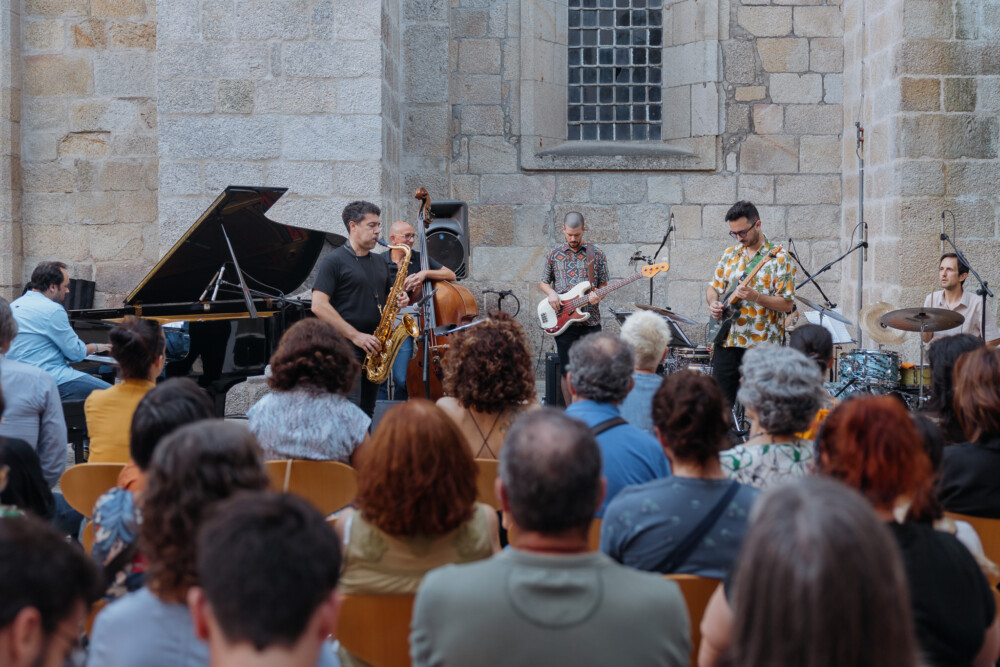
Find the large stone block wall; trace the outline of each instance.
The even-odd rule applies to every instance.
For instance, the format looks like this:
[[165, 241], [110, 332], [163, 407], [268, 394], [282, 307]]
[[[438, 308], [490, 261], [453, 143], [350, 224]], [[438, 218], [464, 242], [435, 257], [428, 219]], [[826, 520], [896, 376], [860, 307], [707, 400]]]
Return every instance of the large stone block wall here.
[[[957, 231], [954, 235], [951, 216], [947, 216], [947, 231], [986, 281], [1000, 287], [1000, 240], [996, 227], [1000, 204], [1000, 126], [996, 115], [1000, 107], [1000, 58], [996, 57], [1000, 34], [1000, 4], [987, 0], [957, 0], [943, 3], [920, 0], [901, 0], [875, 5], [854, 0], [846, 0], [845, 126], [860, 120], [867, 129], [864, 205], [871, 249], [864, 271], [863, 304], [884, 300], [898, 307], [918, 307], [927, 293], [938, 288], [936, 267], [940, 252], [951, 250], [939, 241], [942, 211], [954, 212]], [[858, 179], [853, 141], [844, 141], [845, 189], [843, 233], [849, 233], [857, 223]], [[844, 300], [856, 307], [857, 267], [853, 261], [843, 277]], [[906, 344], [898, 348], [914, 361], [918, 352], [915, 333]], [[974, 290], [978, 283], [970, 276], [965, 288]], [[990, 300], [990, 316], [995, 316], [996, 301]]]
[[156, 37], [156, 5], [152, 0], [24, 0], [20, 23], [21, 61], [21, 97], [20, 167], [23, 173], [22, 254], [21, 279], [26, 280], [35, 264], [42, 259], [60, 259], [69, 263], [72, 276], [98, 281], [97, 306], [115, 302], [137, 282], [151, 261], [158, 257], [157, 218], [157, 117], [154, 69]]
[[20, 27], [20, 8], [13, 2], [0, 8], [0, 89], [0, 295], [9, 296], [20, 292], [21, 280], [22, 241], [21, 236], [21, 193], [20, 135], [21, 101], [20, 76], [21, 50]]

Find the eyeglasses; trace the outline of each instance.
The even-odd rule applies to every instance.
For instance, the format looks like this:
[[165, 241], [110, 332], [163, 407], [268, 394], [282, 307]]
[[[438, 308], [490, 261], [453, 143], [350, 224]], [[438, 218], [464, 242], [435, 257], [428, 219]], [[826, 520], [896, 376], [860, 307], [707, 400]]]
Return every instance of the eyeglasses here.
[[415, 233], [409, 233], [405, 234], [398, 234], [401, 238], [409, 240], [410, 239], [415, 239], [416, 235]]
[[729, 234], [733, 239], [741, 240], [745, 238], [748, 233], [756, 226], [756, 222], [745, 229], [740, 231], [730, 231]]

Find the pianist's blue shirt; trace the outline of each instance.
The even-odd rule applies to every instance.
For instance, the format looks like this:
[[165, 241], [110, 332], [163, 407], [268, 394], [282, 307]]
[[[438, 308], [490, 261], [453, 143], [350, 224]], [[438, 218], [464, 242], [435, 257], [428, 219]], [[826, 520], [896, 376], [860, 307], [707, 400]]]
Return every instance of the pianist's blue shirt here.
[[40, 292], [30, 290], [10, 304], [13, 316], [18, 325], [18, 332], [7, 355], [8, 358], [38, 367], [48, 372], [59, 385], [87, 375], [70, 367], [68, 363], [84, 360], [86, 353], [86, 345], [76, 334], [70, 324], [67, 312], [62, 305], [47, 298]]

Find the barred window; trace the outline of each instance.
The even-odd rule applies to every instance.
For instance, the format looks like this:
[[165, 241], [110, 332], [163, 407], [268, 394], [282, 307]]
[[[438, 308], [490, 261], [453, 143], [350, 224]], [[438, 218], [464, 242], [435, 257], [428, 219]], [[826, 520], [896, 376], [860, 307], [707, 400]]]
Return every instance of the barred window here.
[[629, 141], [661, 140], [663, 19], [662, 0], [568, 0], [568, 75], [567, 140]]

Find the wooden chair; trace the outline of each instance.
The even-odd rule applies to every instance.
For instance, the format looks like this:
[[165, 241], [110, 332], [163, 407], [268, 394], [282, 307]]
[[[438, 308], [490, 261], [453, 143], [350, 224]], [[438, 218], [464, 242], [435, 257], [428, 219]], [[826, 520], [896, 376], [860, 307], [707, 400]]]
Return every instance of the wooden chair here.
[[125, 464], [121, 463], [88, 463], [75, 465], [65, 471], [60, 479], [60, 487], [67, 502], [77, 511], [88, 518], [92, 518], [94, 504], [101, 495], [116, 485], [118, 477]]
[[357, 495], [357, 483], [355, 469], [342, 463], [325, 461], [288, 460], [286, 461], [272, 461], [267, 463], [267, 469], [273, 490], [293, 493], [306, 499], [324, 514], [328, 515], [350, 504]]
[[502, 509], [500, 500], [495, 491], [495, 481], [498, 475], [498, 461], [493, 459], [475, 459], [478, 470], [477, 481], [477, 501], [491, 506], [498, 511]]
[[80, 538], [81, 544], [86, 554], [91, 555], [93, 547], [96, 538], [94, 525], [93, 521], [87, 521]]
[[337, 636], [344, 649], [373, 667], [407, 667], [411, 664], [409, 653], [409, 637], [414, 595], [344, 595], [341, 611]]
[[[1000, 519], [990, 519], [954, 513], [946, 512], [946, 516], [956, 521], [964, 521], [972, 525], [979, 537], [986, 557], [1000, 567]], [[996, 581], [991, 581], [991, 584], [996, 584]]]
[[675, 582], [680, 588], [685, 600], [689, 615], [691, 632], [692, 650], [690, 663], [693, 667], [697, 667], [697, 656], [701, 638], [701, 632], [700, 625], [710, 598], [719, 584], [720, 580], [686, 574], [671, 574], [664, 577]]

